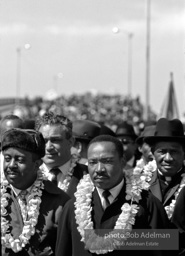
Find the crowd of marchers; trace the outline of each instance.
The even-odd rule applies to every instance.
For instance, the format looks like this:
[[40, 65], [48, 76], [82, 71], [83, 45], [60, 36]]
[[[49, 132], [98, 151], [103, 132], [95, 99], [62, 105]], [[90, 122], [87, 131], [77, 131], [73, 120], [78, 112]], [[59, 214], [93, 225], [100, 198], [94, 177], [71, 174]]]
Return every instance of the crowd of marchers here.
[[[6, 256], [33, 256], [37, 255], [68, 256], [113, 255], [149, 255], [185, 255], [185, 133], [182, 122], [178, 119], [169, 120], [165, 118], [158, 119], [155, 124], [145, 126], [140, 134], [136, 132], [135, 128], [129, 121], [121, 120], [117, 124], [114, 131], [106, 125], [91, 119], [78, 119], [71, 121], [69, 117], [61, 115], [54, 111], [46, 111], [28, 123], [15, 114], [6, 115], [0, 121], [0, 136], [1, 150], [0, 154], [1, 176], [1, 255]], [[139, 247], [137, 240], [129, 242], [128, 238], [134, 232], [146, 232], [166, 233], [171, 236], [161, 240], [143, 241], [151, 245], [155, 242], [160, 244], [157, 248]], [[127, 245], [131, 245], [128, 249]]]

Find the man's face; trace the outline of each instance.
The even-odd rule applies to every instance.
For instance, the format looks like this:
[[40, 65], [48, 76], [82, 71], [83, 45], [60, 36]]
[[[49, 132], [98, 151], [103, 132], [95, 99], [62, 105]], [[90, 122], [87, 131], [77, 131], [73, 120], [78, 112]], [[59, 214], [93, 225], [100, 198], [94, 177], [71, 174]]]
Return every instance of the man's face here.
[[145, 142], [139, 147], [139, 151], [140, 151], [145, 162], [145, 163], [149, 163], [148, 162], [153, 160], [154, 158], [154, 157], [151, 151], [151, 147], [146, 143]]
[[4, 173], [6, 178], [10, 184], [16, 188], [21, 189], [21, 190], [26, 189], [32, 185], [35, 180], [37, 176], [37, 172], [39, 164], [39, 161], [34, 161], [33, 154], [30, 152], [17, 148], [9, 148], [3, 151], [4, 159]]
[[164, 142], [160, 142], [156, 143], [154, 150], [154, 155], [158, 168], [163, 174], [164, 176], [168, 176], [172, 177], [173, 176], [182, 168], [184, 159], [184, 153], [183, 148], [180, 143], [174, 142], [168, 142], [162, 141]]
[[126, 161], [128, 161], [134, 156], [136, 149], [136, 145], [134, 141], [131, 137], [127, 136], [117, 136], [118, 139], [122, 142], [124, 154], [126, 159]]
[[67, 162], [70, 158], [70, 151], [72, 144], [72, 139], [67, 139], [66, 137], [66, 133], [62, 126], [60, 125], [43, 125], [39, 130], [42, 134], [45, 140], [46, 145], [45, 150], [45, 155], [42, 160], [49, 168], [58, 167], [62, 165]]
[[114, 187], [118, 184], [120, 183], [123, 178], [123, 172], [124, 162], [123, 158], [120, 158], [115, 146], [114, 143], [110, 142], [98, 142], [91, 144], [88, 150], [88, 167], [89, 173], [94, 184], [96, 186], [103, 189], [110, 189]]

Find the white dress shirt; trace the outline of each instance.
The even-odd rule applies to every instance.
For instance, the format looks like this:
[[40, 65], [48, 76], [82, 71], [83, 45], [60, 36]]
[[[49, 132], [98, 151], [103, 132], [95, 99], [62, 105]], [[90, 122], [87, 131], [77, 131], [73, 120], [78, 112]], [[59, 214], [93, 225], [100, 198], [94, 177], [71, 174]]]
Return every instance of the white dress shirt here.
[[[109, 191], [111, 195], [108, 198], [108, 199], [111, 205], [112, 202], [113, 204], [113, 202], [119, 194], [124, 184], [124, 178], [118, 185], [110, 189]], [[105, 210], [104, 204], [105, 206], [105, 199], [102, 194], [104, 191], [103, 189], [96, 187], [97, 190], [103, 207]]]
[[[66, 177], [70, 167], [71, 161], [70, 159], [68, 162], [67, 162], [63, 165], [59, 167], [57, 167], [61, 172], [59, 173], [57, 177], [57, 183], [59, 188]], [[44, 164], [46, 163], [43, 163], [40, 168], [44, 171], [48, 172], [49, 173], [48, 177], [48, 180], [52, 180], [52, 174], [50, 174], [49, 171], [53, 168], [49, 168]]]

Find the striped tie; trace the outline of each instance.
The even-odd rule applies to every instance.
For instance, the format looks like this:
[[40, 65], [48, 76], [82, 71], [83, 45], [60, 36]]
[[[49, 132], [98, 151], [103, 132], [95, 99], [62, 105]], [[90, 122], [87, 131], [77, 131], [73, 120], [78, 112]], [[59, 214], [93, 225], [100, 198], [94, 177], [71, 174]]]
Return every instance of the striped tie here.
[[28, 191], [27, 190], [23, 190], [18, 194], [20, 195], [18, 195], [20, 199], [24, 202], [25, 206], [27, 204], [26, 197], [28, 195]]
[[104, 190], [102, 194], [102, 195], [104, 198], [104, 209], [106, 209], [110, 204], [110, 202], [108, 198], [111, 194], [109, 190]]
[[57, 177], [60, 172], [61, 172], [59, 168], [54, 168], [50, 170], [50, 173], [53, 175], [51, 180], [53, 184], [54, 183], [57, 187], [58, 180], [57, 182]]

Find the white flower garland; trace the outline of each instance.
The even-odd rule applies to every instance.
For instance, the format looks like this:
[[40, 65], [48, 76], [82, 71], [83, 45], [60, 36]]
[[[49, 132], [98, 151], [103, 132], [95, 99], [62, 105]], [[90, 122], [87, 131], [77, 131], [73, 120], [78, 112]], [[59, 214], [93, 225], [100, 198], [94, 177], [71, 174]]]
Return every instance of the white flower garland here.
[[1, 242], [3, 247], [10, 248], [16, 253], [22, 250], [22, 248], [26, 246], [28, 243], [31, 236], [35, 234], [35, 227], [38, 221], [39, 212], [41, 201], [42, 191], [44, 187], [43, 181], [44, 177], [39, 169], [38, 172], [37, 178], [32, 186], [31, 191], [30, 189], [30, 194], [27, 199], [27, 205], [25, 205], [23, 201], [19, 198], [18, 201], [23, 219], [24, 226], [23, 227], [22, 232], [17, 239], [14, 239], [10, 232], [10, 224], [8, 220], [5, 218], [7, 217], [9, 213], [7, 211], [6, 207], [7, 207], [9, 203], [10, 195], [7, 191], [7, 187], [11, 187], [6, 179], [2, 180], [1, 189]]
[[[75, 194], [76, 199], [75, 206], [75, 216], [76, 222], [78, 226], [77, 228], [82, 238], [81, 239], [85, 244], [85, 248], [89, 250], [90, 252], [98, 254], [105, 254], [109, 252], [114, 250], [115, 248], [119, 246], [118, 239], [114, 239], [114, 236], [112, 236], [115, 232], [116, 229], [122, 229], [123, 231], [122, 239], [130, 233], [135, 222], [135, 217], [139, 209], [138, 205], [133, 203], [135, 200], [135, 195], [132, 196], [131, 204], [125, 203], [121, 208], [122, 212], [117, 220], [113, 231], [109, 233], [111, 235], [105, 239], [106, 238], [96, 235], [96, 234], [93, 228], [93, 223], [91, 219], [91, 214], [92, 210], [91, 203], [92, 197], [92, 193], [94, 190], [94, 186], [90, 178], [89, 174], [83, 176], [83, 179], [78, 183], [77, 190]], [[130, 186], [128, 186], [128, 176], [126, 179], [127, 186], [126, 187], [126, 193], [130, 195]]]
[[[57, 186], [65, 192], [67, 191], [72, 177], [73, 175], [75, 165], [76, 166], [78, 159], [76, 156], [77, 155], [72, 155], [70, 162], [70, 166], [66, 176], [62, 183], [59, 185]], [[47, 178], [51, 179], [52, 178], [52, 174], [48, 171], [50, 170], [43, 170], [43, 175]]]
[[185, 185], [185, 174], [182, 174], [182, 179], [178, 189], [175, 194], [175, 199], [173, 200], [172, 201], [170, 205], [165, 207], [166, 212], [169, 219], [171, 219], [172, 215], [174, 211], [175, 206], [177, 198], [181, 190]]
[[133, 170], [134, 171], [129, 170], [125, 170], [125, 177], [126, 177], [128, 182], [127, 185], [128, 187], [126, 199], [129, 200], [133, 198], [134, 198], [134, 201], [139, 202], [139, 201], [141, 198], [141, 192], [144, 188], [144, 190], [148, 190], [150, 185], [149, 182], [151, 180], [153, 173], [156, 169], [157, 167], [156, 162], [155, 160], [151, 161], [147, 164], [144, 163], [143, 159], [141, 159], [137, 161], [136, 166]]
[[[156, 161], [154, 160], [145, 165], [143, 159], [139, 159], [141, 160], [138, 160], [136, 166], [133, 170], [133, 177], [130, 173], [132, 172], [126, 170], [125, 175], [129, 177], [130, 175], [130, 182], [129, 187], [130, 185], [130, 191], [131, 195], [128, 194], [127, 197], [128, 201], [134, 193], [135, 196], [135, 199], [136, 201], [140, 199], [139, 195], [141, 194], [139, 193], [142, 188], [148, 190], [150, 186], [149, 182], [151, 179], [153, 175], [153, 173], [157, 168]], [[170, 205], [164, 207], [166, 211], [168, 218], [171, 219], [175, 206], [177, 198], [183, 186], [184, 188], [185, 184], [185, 174], [182, 174], [182, 179], [178, 189], [175, 194], [175, 199], [173, 199]]]

